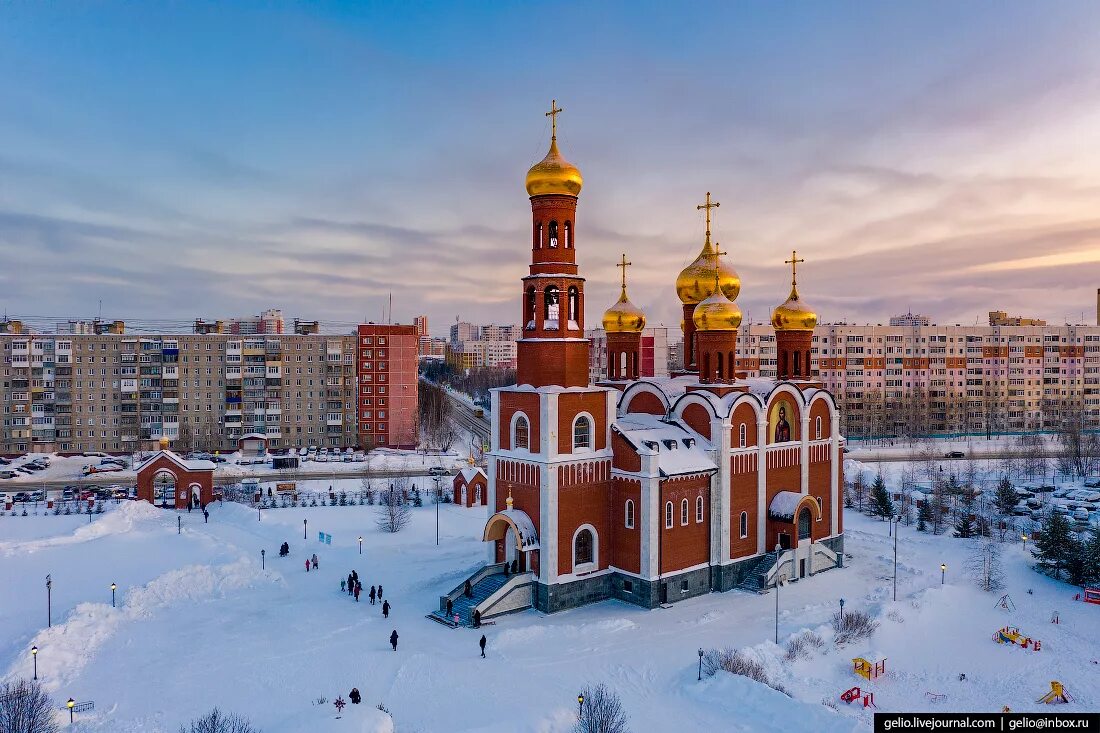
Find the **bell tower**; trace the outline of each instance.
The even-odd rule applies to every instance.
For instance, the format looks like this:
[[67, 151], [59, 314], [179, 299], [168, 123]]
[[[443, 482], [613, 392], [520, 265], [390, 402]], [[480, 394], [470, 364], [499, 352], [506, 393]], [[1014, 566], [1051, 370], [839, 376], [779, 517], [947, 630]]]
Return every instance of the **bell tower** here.
[[529, 170], [525, 182], [532, 210], [531, 261], [528, 275], [523, 278], [522, 336], [517, 345], [517, 382], [534, 386], [584, 387], [588, 385], [588, 362], [589, 342], [584, 336], [584, 279], [578, 275], [575, 253], [576, 210], [583, 179], [578, 168], [565, 160], [559, 152], [556, 140], [556, 116], [562, 112], [555, 100], [546, 114], [551, 118], [552, 132], [550, 148], [546, 156]]
[[787, 300], [773, 311], [772, 322], [776, 337], [777, 377], [781, 380], [814, 380], [818, 377], [812, 367], [813, 333], [818, 321], [818, 315], [810, 306], [800, 299], [797, 289], [797, 265], [805, 261], [797, 257], [797, 251], [792, 251], [791, 259], [784, 261], [792, 268], [792, 282], [790, 295]]

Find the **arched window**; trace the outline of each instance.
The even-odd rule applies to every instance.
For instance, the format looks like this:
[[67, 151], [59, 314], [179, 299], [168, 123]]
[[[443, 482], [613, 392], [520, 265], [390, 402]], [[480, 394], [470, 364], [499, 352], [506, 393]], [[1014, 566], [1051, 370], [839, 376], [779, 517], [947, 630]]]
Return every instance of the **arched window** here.
[[549, 228], [548, 232], [549, 236], [549, 248], [558, 248], [558, 223], [552, 220], [549, 224]]
[[687, 498], [681, 500], [680, 519], [681, 525], [687, 525], [689, 517], [689, 506]]
[[573, 559], [574, 571], [588, 569], [578, 566], [590, 565], [594, 565], [596, 556], [595, 537], [593, 530], [587, 526], [579, 529], [574, 537], [573, 546], [573, 550], [574, 554]]
[[794, 361], [793, 376], [799, 376], [802, 374], [801, 369], [801, 352], [796, 350], [794, 353]]
[[740, 521], [739, 526], [740, 534], [740, 538], [748, 538], [748, 517], [747, 512], [743, 511], [740, 515]]
[[732, 350], [728, 355], [727, 367], [729, 374], [729, 379], [736, 379], [736, 365], [735, 354]]
[[544, 321], [553, 323], [546, 327], [556, 328], [560, 310], [559, 301], [560, 291], [556, 285], [549, 285], [544, 292]]
[[579, 289], [573, 285], [568, 288], [568, 320], [573, 323], [579, 323]]
[[702, 523], [704, 519], [704, 504], [703, 497], [699, 496], [696, 500], [696, 504], [695, 511], [696, 515], [695, 519], [696, 523]]
[[671, 501], [668, 501], [665, 506], [665, 528], [670, 530], [673, 526], [673, 505]]
[[632, 500], [628, 499], [625, 504], [625, 527], [629, 529], [633, 529], [635, 525], [635, 506]]
[[580, 415], [576, 419], [573, 426], [573, 447], [574, 451], [581, 449], [592, 449], [592, 424], [590, 418], [584, 415]]
[[811, 513], [808, 507], [804, 507], [799, 511], [798, 522], [798, 536], [799, 540], [808, 539], [811, 535]]
[[717, 379], [722, 379], [725, 377], [724, 366], [724, 355], [721, 351], [716, 354], [716, 360], [717, 364], [716, 375], [715, 375]]
[[519, 449], [530, 450], [529, 427], [529, 423], [525, 415], [518, 414], [515, 419], [513, 429], [512, 449], [515, 450]]
[[817, 416], [815, 420], [815, 428], [816, 438], [819, 439], [822, 437], [822, 420], [821, 416]]
[[573, 248], [573, 240], [571, 224], [568, 220], [564, 223], [565, 245], [566, 248]]
[[821, 496], [816, 496], [815, 498], [819, 509], [818, 516], [816, 521], [821, 521], [823, 516], [823, 500]]
[[535, 325], [534, 321], [535, 317], [536, 292], [534, 287], [528, 287], [525, 292], [524, 309], [524, 323], [526, 329], [533, 329]]
[[739, 447], [743, 448], [747, 446], [747, 426], [745, 423], [741, 423], [739, 427]]
[[788, 376], [788, 370], [787, 366], [788, 362], [788, 355], [786, 351], [780, 351], [779, 358], [778, 373], [780, 377]]
[[534, 239], [533, 245], [535, 249], [541, 249], [543, 242], [543, 226], [541, 222], [536, 224], [533, 235]]

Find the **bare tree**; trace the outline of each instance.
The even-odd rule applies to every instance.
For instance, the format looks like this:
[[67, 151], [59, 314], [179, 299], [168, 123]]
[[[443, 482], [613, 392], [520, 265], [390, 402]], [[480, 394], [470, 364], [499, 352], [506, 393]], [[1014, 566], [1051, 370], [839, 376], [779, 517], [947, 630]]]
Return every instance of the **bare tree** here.
[[178, 430], [178, 436], [175, 442], [175, 448], [177, 452], [185, 454], [192, 451], [194, 446], [194, 434], [189, 417], [185, 416], [180, 419]]
[[49, 698], [38, 682], [20, 679], [3, 683], [0, 687], [0, 733], [56, 733], [59, 729], [54, 717], [54, 710]]
[[601, 683], [594, 686], [586, 686], [582, 693], [583, 699], [578, 720], [574, 727], [574, 733], [627, 733], [628, 718], [623, 709], [622, 703], [618, 695]]
[[181, 726], [180, 733], [259, 733], [259, 730], [252, 726], [247, 719], [239, 715], [223, 713], [217, 707], [210, 712], [199, 718], [192, 720], [189, 725]]
[[376, 526], [384, 532], [393, 533], [399, 532], [407, 526], [411, 518], [411, 511], [402, 493], [395, 488], [392, 487], [380, 493], [376, 521]]
[[1000, 544], [992, 539], [983, 539], [975, 542], [971, 553], [966, 562], [966, 570], [971, 578], [980, 589], [987, 592], [991, 592], [1001, 589], [1004, 584], [1004, 577], [1000, 560]]

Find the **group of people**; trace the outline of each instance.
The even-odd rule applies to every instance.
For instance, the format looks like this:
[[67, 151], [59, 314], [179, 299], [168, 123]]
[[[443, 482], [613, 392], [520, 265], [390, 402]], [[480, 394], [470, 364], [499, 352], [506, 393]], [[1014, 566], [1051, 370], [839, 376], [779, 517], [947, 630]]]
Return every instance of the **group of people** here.
[[317, 570], [319, 567], [318, 557], [315, 552], [311, 558], [307, 558], [305, 561], [305, 568], [307, 573], [309, 572], [312, 565], [312, 569]]
[[[460, 620], [458, 616], [453, 610], [453, 601], [449, 597], [446, 603], [446, 619], [452, 619], [455, 626], [459, 625]], [[481, 624], [481, 614], [479, 610], [475, 609], [471, 618], [474, 628], [480, 628]], [[466, 584], [467, 588], [465, 595], [472, 598], [472, 595], [469, 591], [469, 584], [468, 580]]]
[[280, 547], [279, 554], [280, 557], [284, 557], [289, 555], [289, 544], [284, 541]]

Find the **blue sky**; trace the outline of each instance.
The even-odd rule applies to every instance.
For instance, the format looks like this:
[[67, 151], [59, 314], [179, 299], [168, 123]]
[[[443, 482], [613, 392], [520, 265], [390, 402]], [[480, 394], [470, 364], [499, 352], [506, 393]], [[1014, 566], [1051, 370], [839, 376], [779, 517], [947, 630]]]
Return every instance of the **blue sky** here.
[[579, 260], [588, 281], [589, 323], [613, 300], [620, 252], [631, 257], [631, 294], [655, 322], [679, 323], [672, 279], [700, 248], [703, 225], [695, 206], [709, 189], [721, 203], [713, 229], [743, 279], [741, 307], [759, 321], [787, 295], [784, 261], [794, 247], [805, 257], [800, 290], [830, 320], [882, 322], [897, 311], [925, 311], [941, 322], [970, 323], [994, 307], [1059, 320], [1092, 320], [1100, 260], [1095, 204], [1100, 183], [1100, 6], [1084, 2], [639, 4], [635, 3], [25, 3], [0, 5], [0, 306], [13, 316], [91, 316], [102, 300], [104, 317], [188, 319], [283, 309], [287, 315], [338, 321], [377, 318], [391, 289], [397, 319], [427, 312], [436, 331], [455, 318], [511, 322], [518, 314], [519, 281], [528, 259], [524, 171], [546, 152], [549, 99], [559, 99], [562, 150], [585, 174], [577, 231]]

